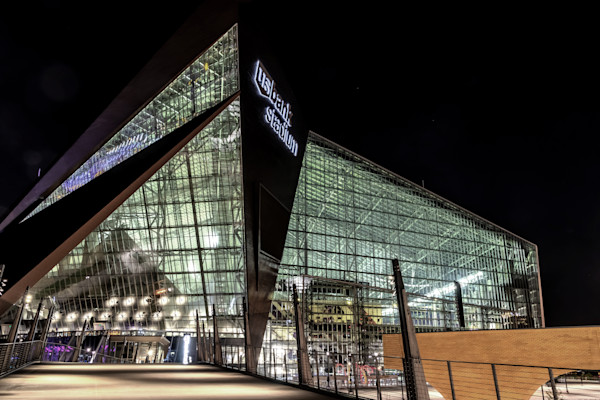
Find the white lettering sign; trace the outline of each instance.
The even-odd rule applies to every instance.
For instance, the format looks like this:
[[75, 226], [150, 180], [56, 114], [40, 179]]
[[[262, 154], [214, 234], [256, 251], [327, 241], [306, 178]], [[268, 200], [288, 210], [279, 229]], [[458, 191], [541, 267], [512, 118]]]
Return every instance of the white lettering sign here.
[[288, 149], [295, 156], [297, 156], [298, 150], [298, 143], [289, 131], [292, 125], [291, 119], [293, 115], [290, 103], [285, 101], [281, 96], [277, 90], [275, 82], [260, 61], [257, 60], [254, 81], [260, 94], [268, 99], [271, 105], [266, 108], [264, 117], [266, 122]]

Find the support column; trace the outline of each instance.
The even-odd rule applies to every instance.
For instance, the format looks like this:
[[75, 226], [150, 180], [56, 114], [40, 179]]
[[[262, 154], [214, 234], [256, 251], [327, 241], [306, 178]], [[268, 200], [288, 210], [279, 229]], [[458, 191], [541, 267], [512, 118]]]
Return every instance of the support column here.
[[557, 392], [556, 386], [553, 373], [552, 368], [548, 368], [549, 378], [550, 378], [549, 381], [551, 385], [553, 395], [553, 399], [557, 399], [559, 398]]
[[245, 349], [245, 357], [246, 371], [251, 373], [256, 374], [256, 363], [252, 362], [255, 360], [255, 350], [252, 345], [251, 336], [249, 329], [250, 329], [248, 314], [248, 310], [245, 297], [243, 297], [243, 301], [242, 305], [243, 309], [244, 327]]
[[298, 295], [296, 285], [293, 283], [293, 303], [295, 316], [296, 330], [296, 337], [298, 353], [297, 357], [298, 361], [298, 374], [299, 384], [312, 384], [312, 376], [310, 368], [310, 364], [308, 356], [306, 339], [304, 335], [304, 325], [302, 312], [298, 302]]
[[202, 351], [205, 362], [210, 362], [210, 353], [208, 347], [208, 341], [205, 329], [204, 320], [202, 323]]
[[88, 321], [86, 318], [83, 325], [79, 336], [77, 337], [76, 338], [74, 350], [71, 362], [77, 362], [80, 354], [81, 347], [85, 333], [85, 330], [87, 326]]
[[196, 323], [197, 345], [197, 359], [200, 361], [204, 362], [206, 361], [204, 357], [203, 347], [203, 343], [204, 339], [202, 335], [201, 334], [198, 310], [196, 308]]
[[213, 321], [214, 343], [214, 363], [217, 365], [223, 365], [222, 353], [219, 335], [218, 330], [217, 318], [216, 313], [215, 306], [214, 303], [212, 307], [213, 309]]
[[455, 297], [457, 310], [457, 314], [459, 322], [459, 326], [462, 328], [465, 328], [465, 324], [464, 311], [462, 296], [462, 290], [459, 282], [458, 281], [454, 281], [455, 289]]
[[15, 343], [20, 325], [25, 304], [25, 299], [28, 293], [29, 287], [27, 287], [21, 299], [20, 305], [18, 306], [6, 343], [10, 345], [5, 354], [4, 352], [4, 360], [2, 360], [2, 367], [1, 371], [8, 371], [14, 353], [15, 347]]
[[55, 307], [52, 305], [49, 310], [47, 318], [42, 332], [40, 338], [40, 348], [36, 357], [41, 360], [41, 357], [43, 357], [44, 351], [46, 345], [47, 337], [50, 327]]
[[408, 400], [429, 400], [429, 396], [417, 341], [416, 337], [416, 333], [411, 316], [406, 293], [402, 278], [398, 259], [392, 260], [394, 276], [403, 343], [404, 357], [403, 364], [407, 390]]
[[42, 301], [40, 301], [31, 327], [27, 337], [26, 341], [30, 342], [34, 340], [35, 332], [38, 322], [40, 314], [42, 307]]
[[[26, 339], [25, 348], [23, 353], [27, 359], [27, 361], [32, 361], [37, 355], [39, 353], [36, 346], [41, 346], [40, 343], [33, 344], [32, 342], [35, 336], [35, 333], [43, 303], [44, 302], [40, 301], [31, 327], [29, 331]], [[32, 352], [32, 346], [34, 350]]]
[[11, 329], [7, 338], [7, 343], [14, 343], [17, 337], [18, 331], [20, 325], [25, 304], [25, 299], [28, 293], [29, 287], [27, 287], [23, 295], [19, 306], [15, 315], [15, 317], [11, 326]]
[[107, 335], [103, 335], [100, 340], [91, 359], [90, 363], [95, 363], [96, 360], [100, 355], [106, 343], [107, 344], [108, 343], [107, 339]]

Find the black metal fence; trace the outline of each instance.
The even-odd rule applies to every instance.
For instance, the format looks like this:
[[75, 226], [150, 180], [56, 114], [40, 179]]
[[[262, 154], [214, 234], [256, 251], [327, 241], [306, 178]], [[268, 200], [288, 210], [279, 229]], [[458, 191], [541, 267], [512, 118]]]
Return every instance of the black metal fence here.
[[40, 341], [29, 341], [25, 342], [9, 343], [0, 344], [0, 377], [19, 369], [39, 360], [42, 344]]
[[4, 343], [0, 344], [0, 378], [36, 362], [74, 362], [97, 363], [107, 364], [124, 363], [128, 363], [128, 359], [119, 358], [103, 354], [94, 354], [90, 357], [85, 355], [83, 350], [72, 346], [64, 344], [51, 342], [43, 342], [38, 340], [10, 343]]
[[[416, 381], [417, 385], [425, 385], [431, 399], [462, 400], [503, 399], [545, 400], [564, 399], [600, 399], [600, 382], [597, 371], [585, 371], [575, 368], [559, 368], [536, 366], [500, 364], [421, 359], [425, 374], [425, 382]], [[310, 352], [309, 357], [312, 380], [301, 383], [298, 362], [301, 358], [298, 354], [280, 353], [273, 352], [269, 354], [262, 352], [256, 370], [257, 375], [288, 383], [305, 385], [320, 390], [351, 398], [381, 400], [401, 400], [417, 398], [410, 391], [402, 369], [387, 368], [388, 365], [403, 365], [403, 358], [374, 355], [364, 360], [353, 354], [342, 355], [325, 352]], [[223, 367], [246, 371], [243, 348], [230, 346], [223, 348]]]
[[[502, 399], [548, 400], [561, 399], [600, 399], [600, 382], [597, 371], [584, 371], [574, 368], [560, 368], [520, 365], [495, 364], [423, 359], [422, 363], [425, 374], [426, 382], [417, 381], [417, 385], [425, 385], [431, 399], [463, 400]], [[414, 399], [401, 368], [395, 367], [403, 365], [403, 359], [375, 354], [365, 359], [353, 354], [333, 354], [326, 352], [309, 352], [309, 366], [299, 365], [300, 356], [294, 351], [290, 352], [262, 351], [254, 374], [278, 381], [307, 386], [323, 391], [334, 393], [348, 398], [382, 400]], [[82, 349], [59, 343], [35, 341], [0, 344], [0, 377], [39, 361], [58, 362], [79, 362], [110, 364], [129, 362], [121, 358], [100, 354], [84, 355]], [[223, 367], [247, 372], [244, 346], [223, 346], [221, 350]], [[305, 366], [311, 371], [307, 382], [300, 371]], [[214, 363], [214, 353], [210, 361]]]

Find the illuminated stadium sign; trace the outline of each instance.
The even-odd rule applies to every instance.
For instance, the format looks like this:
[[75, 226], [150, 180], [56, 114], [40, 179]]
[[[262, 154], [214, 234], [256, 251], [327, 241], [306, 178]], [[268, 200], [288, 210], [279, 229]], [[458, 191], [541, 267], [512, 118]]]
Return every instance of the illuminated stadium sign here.
[[298, 150], [298, 143], [289, 131], [292, 125], [291, 119], [293, 115], [290, 103], [285, 101], [277, 90], [275, 81], [270, 75], [261, 62], [257, 60], [254, 81], [260, 94], [269, 100], [270, 104], [265, 110], [264, 118], [266, 122], [294, 156], [297, 156]]

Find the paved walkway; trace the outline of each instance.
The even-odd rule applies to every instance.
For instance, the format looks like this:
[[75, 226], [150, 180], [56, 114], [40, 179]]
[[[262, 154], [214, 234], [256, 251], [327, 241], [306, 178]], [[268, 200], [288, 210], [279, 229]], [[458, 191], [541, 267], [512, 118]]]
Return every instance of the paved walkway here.
[[[596, 400], [600, 399], [600, 384], [596, 383], [587, 383], [570, 382], [566, 387], [564, 382], [556, 384], [558, 398], [564, 400]], [[548, 386], [544, 386], [544, 395], [542, 395], [541, 388], [532, 396], [530, 400], [551, 400], [552, 389]]]
[[181, 400], [216, 399], [246, 399], [325, 400], [331, 397], [282, 384], [273, 383], [247, 375], [205, 365], [151, 364], [125, 365], [53, 364], [33, 365], [0, 380], [0, 399], [42, 399], [46, 400], [91, 399], [97, 400], [110, 399], [134, 400], [139, 399]]

